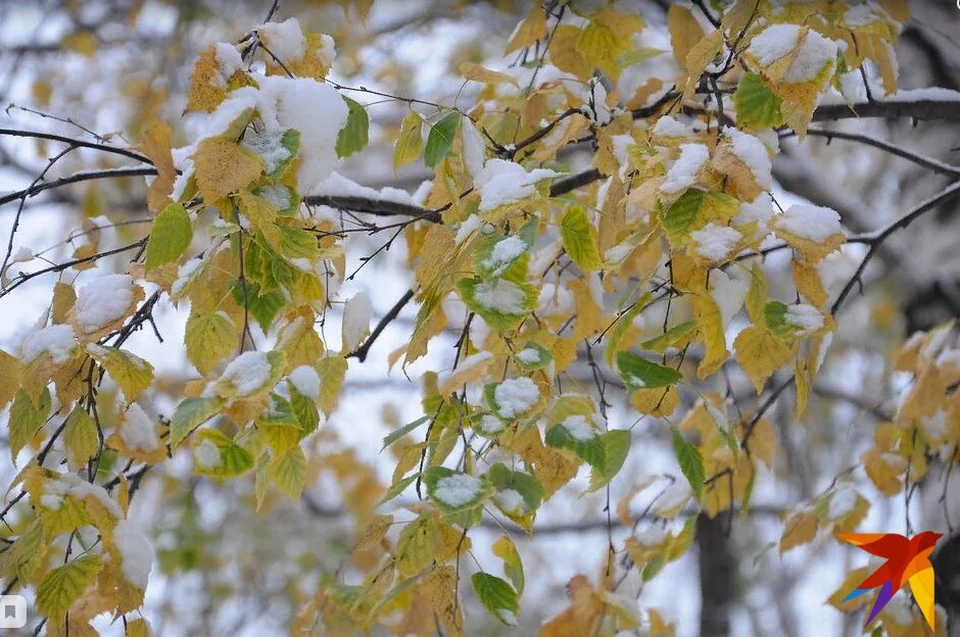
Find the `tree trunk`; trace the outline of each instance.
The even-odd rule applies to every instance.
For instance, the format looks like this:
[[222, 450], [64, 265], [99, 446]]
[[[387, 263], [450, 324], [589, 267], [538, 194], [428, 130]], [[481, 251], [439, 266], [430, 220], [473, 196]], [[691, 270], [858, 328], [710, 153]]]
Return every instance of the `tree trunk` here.
[[730, 634], [730, 617], [733, 604], [737, 596], [736, 587], [736, 561], [727, 532], [727, 513], [711, 519], [704, 514], [698, 515], [696, 534], [699, 547], [699, 563], [701, 598], [700, 636], [705, 637], [724, 637]]

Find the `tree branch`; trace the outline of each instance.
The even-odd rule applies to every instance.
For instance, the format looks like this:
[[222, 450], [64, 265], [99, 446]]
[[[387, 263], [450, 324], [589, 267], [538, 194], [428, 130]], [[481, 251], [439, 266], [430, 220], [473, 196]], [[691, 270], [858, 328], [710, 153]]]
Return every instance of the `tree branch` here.
[[882, 230], [867, 239], [870, 246], [868, 251], [854, 275], [846, 284], [831, 308], [831, 314], [836, 314], [859, 280], [870, 261], [888, 237], [898, 230], [905, 228], [922, 215], [935, 207], [940, 203], [956, 195], [960, 190], [960, 179], [937, 194], [920, 203], [902, 217], [892, 223]]
[[380, 320], [374, 329], [365, 341], [356, 349], [348, 354], [347, 357], [356, 357], [361, 363], [365, 361], [371, 347], [389, 324], [396, 318], [402, 309], [413, 297], [414, 293], [413, 289], [409, 289]]
[[139, 167], [137, 168], [121, 168], [79, 172], [74, 174], [54, 181], [41, 183], [28, 188], [10, 193], [0, 197], [0, 206], [23, 197], [32, 197], [46, 190], [57, 188], [74, 183], [93, 180], [121, 177], [157, 175], [157, 170], [152, 167]]
[[[825, 137], [829, 143], [833, 138], [859, 142], [882, 150], [905, 159], [936, 172], [960, 178], [960, 167], [948, 164], [939, 160], [920, 155], [885, 141], [865, 135], [834, 130], [814, 129], [808, 129], [806, 134], [812, 136]], [[796, 132], [792, 130], [787, 130], [780, 133], [781, 138], [796, 136]]]
[[63, 143], [77, 147], [88, 148], [120, 155], [145, 163], [153, 165], [149, 157], [128, 149], [113, 146], [106, 144], [86, 141], [69, 137], [38, 131], [12, 129], [6, 128], [0, 128], [0, 136], [22, 137], [27, 138], [41, 139]]

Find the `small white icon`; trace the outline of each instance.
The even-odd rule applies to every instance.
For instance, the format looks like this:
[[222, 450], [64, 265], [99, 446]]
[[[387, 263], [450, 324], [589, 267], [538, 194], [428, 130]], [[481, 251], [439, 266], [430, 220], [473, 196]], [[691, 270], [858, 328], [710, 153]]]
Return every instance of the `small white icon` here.
[[0, 595], [0, 628], [21, 628], [25, 626], [27, 621], [27, 614], [26, 599], [20, 595]]

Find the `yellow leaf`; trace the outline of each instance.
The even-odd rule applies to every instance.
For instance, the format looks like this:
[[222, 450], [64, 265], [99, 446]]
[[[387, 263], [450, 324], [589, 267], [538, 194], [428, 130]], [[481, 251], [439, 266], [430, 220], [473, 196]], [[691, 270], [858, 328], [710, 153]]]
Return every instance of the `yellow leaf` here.
[[61, 47], [66, 50], [74, 51], [87, 57], [91, 57], [96, 53], [98, 46], [97, 38], [94, 33], [88, 30], [84, 30], [65, 35], [61, 41]]
[[850, 599], [846, 599], [848, 595], [864, 581], [875, 568], [870, 566], [866, 566], [852, 571], [845, 577], [843, 582], [830, 596], [826, 601], [832, 606], [844, 612], [852, 612], [866, 606], [870, 603], [870, 597], [867, 595], [861, 595]]
[[493, 361], [493, 357], [487, 354], [486, 358], [476, 363], [462, 367], [452, 372], [448, 377], [443, 380], [439, 386], [439, 392], [441, 396], [448, 396], [456, 391], [462, 386], [483, 379]]
[[101, 346], [92, 343], [87, 346], [87, 351], [106, 371], [123, 392], [128, 403], [137, 399], [140, 395], [151, 383], [153, 379], [153, 366], [148, 362], [130, 352], [118, 348]]
[[578, 49], [577, 44], [581, 31], [578, 27], [562, 23], [554, 32], [549, 51], [550, 59], [557, 68], [563, 71], [571, 73], [580, 79], [585, 80], [591, 77], [594, 69], [587, 61]]
[[103, 563], [100, 557], [94, 554], [88, 554], [71, 562], [50, 571], [44, 578], [37, 589], [36, 600], [37, 609], [44, 615], [52, 619], [59, 620], [67, 613], [72, 605], [95, 580], [96, 575], [103, 569]]
[[779, 550], [781, 554], [785, 553], [792, 548], [811, 542], [815, 537], [819, 526], [819, 522], [815, 514], [811, 512], [804, 512], [802, 513], [796, 513], [787, 519], [782, 537], [779, 544]]
[[517, 27], [510, 39], [505, 50], [505, 55], [514, 51], [531, 46], [540, 39], [546, 36], [547, 32], [546, 13], [539, 3], [534, 3], [531, 11]]
[[199, 191], [207, 206], [211, 206], [230, 194], [244, 188], [261, 175], [265, 168], [264, 160], [257, 154], [223, 137], [213, 137], [202, 140], [194, 156], [196, 178]]
[[77, 470], [85, 466], [88, 460], [94, 456], [99, 451], [99, 444], [96, 425], [92, 417], [82, 408], [78, 404], [66, 419], [63, 434], [64, 445], [69, 467], [73, 470]]
[[393, 152], [393, 169], [397, 170], [413, 161], [420, 156], [420, 152], [423, 147], [423, 135], [421, 131], [423, 127], [423, 121], [417, 111], [411, 110], [400, 124], [400, 131]]
[[[61, 282], [57, 282], [54, 286], [53, 298], [51, 308], [51, 316], [53, 324], [62, 324], [67, 322], [70, 309], [72, 308], [76, 300], [76, 292], [72, 286], [66, 283]], [[5, 367], [5, 364], [0, 366]]]
[[737, 337], [734, 343], [734, 347], [736, 358], [746, 374], [752, 381], [758, 393], [762, 391], [766, 380], [778, 369], [789, 361], [792, 354], [791, 348], [773, 334], [768, 328], [754, 325], [743, 330]]
[[631, 406], [640, 413], [655, 416], [670, 416], [679, 404], [679, 397], [674, 384], [666, 388], [649, 388], [639, 389], [632, 393], [629, 400]]
[[227, 88], [223, 78], [219, 64], [217, 60], [216, 46], [211, 46], [202, 52], [197, 61], [190, 79], [190, 89], [186, 111], [213, 111], [225, 98], [227, 94]]
[[271, 460], [267, 466], [268, 477], [273, 481], [279, 491], [295, 500], [299, 499], [306, 482], [306, 458], [302, 449], [298, 445], [293, 447]]
[[705, 35], [701, 26], [688, 7], [678, 4], [671, 4], [668, 11], [668, 27], [674, 56], [677, 62], [682, 68], [686, 69], [688, 55], [695, 45], [703, 39]]
[[343, 381], [348, 365], [343, 357], [329, 355], [316, 362], [316, 369], [320, 378], [321, 393], [317, 405], [328, 418], [333, 411], [338, 400]]
[[811, 302], [815, 306], [819, 308], [823, 306], [827, 300], [827, 295], [822, 283], [818, 270], [814, 267], [805, 262], [795, 260], [791, 262], [793, 280], [798, 292]]
[[712, 297], [705, 294], [695, 294], [692, 298], [692, 306], [700, 332], [700, 337], [703, 341], [706, 349], [704, 357], [699, 363], [697, 373], [699, 378], [703, 379], [718, 371], [728, 357], [729, 353], [726, 347], [726, 341], [720, 309]]
[[706, 67], [721, 51], [723, 42], [723, 32], [718, 29], [703, 38], [693, 46], [687, 55], [684, 65], [688, 72], [688, 76], [683, 95], [684, 100], [688, 99], [692, 94], [698, 82]]
[[13, 398], [20, 386], [20, 364], [19, 359], [0, 349], [0, 410]]
[[397, 567], [402, 576], [409, 577], [420, 573], [432, 563], [442, 544], [442, 540], [438, 524], [435, 517], [431, 515], [422, 515], [406, 525], [401, 531], [396, 545]]
[[459, 69], [460, 74], [466, 79], [483, 83], [494, 84], [509, 83], [515, 86], [518, 86], [516, 79], [506, 74], [488, 69], [482, 66], [468, 61], [465, 61], [460, 64]]
[[159, 120], [154, 120], [148, 127], [136, 149], [151, 159], [158, 173], [157, 177], [153, 181], [148, 188], [147, 195], [148, 208], [153, 212], [157, 213], [164, 209], [169, 202], [169, 196], [172, 190], [176, 175], [171, 152], [171, 129], [167, 123]]
[[198, 312], [192, 311], [186, 325], [184, 341], [188, 358], [202, 375], [205, 375], [224, 359], [237, 347], [239, 340], [239, 331], [237, 327], [225, 312], [202, 311]]
[[890, 497], [900, 494], [903, 488], [902, 477], [907, 467], [907, 461], [902, 457], [890, 452], [883, 452], [874, 447], [864, 452], [860, 458], [868, 477], [881, 493]]

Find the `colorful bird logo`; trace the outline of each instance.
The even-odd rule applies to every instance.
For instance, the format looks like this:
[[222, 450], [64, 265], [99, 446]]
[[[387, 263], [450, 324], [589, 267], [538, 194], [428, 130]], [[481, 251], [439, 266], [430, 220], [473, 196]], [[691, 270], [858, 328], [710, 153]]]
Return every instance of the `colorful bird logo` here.
[[861, 583], [843, 601], [855, 598], [877, 587], [881, 587], [873, 607], [864, 625], [868, 626], [905, 582], [909, 582], [912, 594], [931, 629], [935, 628], [934, 595], [934, 572], [929, 557], [942, 534], [926, 531], [908, 538], [903, 535], [891, 533], [882, 534], [836, 533], [837, 537], [887, 561]]

